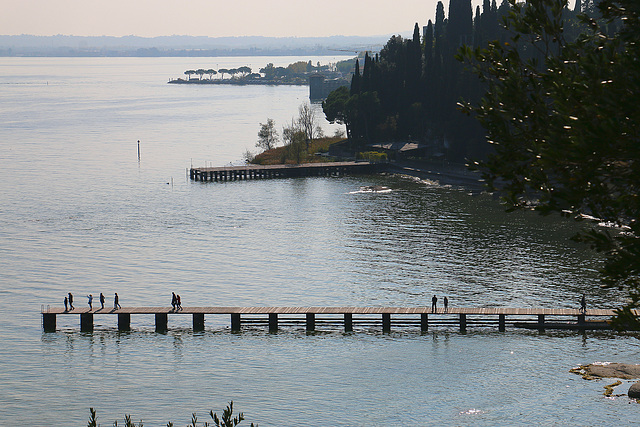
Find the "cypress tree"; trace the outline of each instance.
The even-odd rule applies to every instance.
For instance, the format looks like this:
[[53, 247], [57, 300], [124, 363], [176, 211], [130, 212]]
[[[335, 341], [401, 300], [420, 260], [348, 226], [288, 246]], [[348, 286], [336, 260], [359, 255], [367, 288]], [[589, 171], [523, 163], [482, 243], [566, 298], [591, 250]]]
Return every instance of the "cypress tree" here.
[[424, 47], [425, 69], [429, 66], [433, 53], [433, 44], [434, 40], [433, 29], [433, 24], [431, 20], [429, 20], [426, 28], [423, 43]]
[[444, 39], [444, 22], [445, 16], [444, 7], [441, 0], [437, 4], [434, 31], [434, 49], [435, 61], [441, 61], [440, 57], [442, 54]]
[[460, 26], [459, 12], [458, 8], [459, 2], [458, 0], [449, 0], [448, 19], [447, 18], [446, 33], [447, 47], [451, 48], [458, 45], [459, 40], [460, 30]]
[[414, 44], [419, 46], [420, 44], [420, 31], [418, 23], [415, 23], [414, 28], [414, 30], [412, 40]]
[[420, 79], [423, 67], [422, 60], [422, 55], [420, 31], [418, 24], [416, 23], [414, 27], [413, 38], [408, 44], [407, 55], [407, 88], [410, 92], [411, 98], [415, 100], [418, 95], [418, 89], [420, 85]]
[[461, 26], [461, 32], [464, 38], [463, 43], [468, 44], [473, 44], [471, 39], [473, 32], [473, 12], [471, 0], [460, 0]]
[[480, 8], [481, 7], [477, 6], [474, 21], [474, 47], [476, 47], [482, 45], [483, 41], [482, 33], [481, 29], [483, 20], [482, 21], [482, 17], [480, 13]]
[[473, 33], [473, 16], [471, 4], [471, 0], [450, 0], [449, 11], [449, 16], [446, 31], [446, 35], [449, 46], [451, 49], [455, 49], [463, 44], [469, 44], [471, 41], [471, 36]]
[[368, 52], [365, 52], [365, 59], [361, 82], [361, 86], [360, 88], [361, 92], [367, 92], [372, 89], [372, 72], [373, 64]]
[[356, 59], [355, 70], [352, 78], [350, 90], [350, 93], [352, 96], [360, 93], [360, 89], [361, 85], [360, 80], [361, 80], [359, 63], [359, 59]]

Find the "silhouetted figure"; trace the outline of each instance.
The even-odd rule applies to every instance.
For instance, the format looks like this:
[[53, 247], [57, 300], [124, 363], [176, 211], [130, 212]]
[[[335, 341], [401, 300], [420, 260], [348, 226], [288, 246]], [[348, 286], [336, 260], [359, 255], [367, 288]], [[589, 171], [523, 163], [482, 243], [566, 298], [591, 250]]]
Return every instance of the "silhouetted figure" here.
[[432, 312], [436, 312], [437, 308], [437, 298], [435, 294], [432, 299]]
[[69, 311], [68, 310], [68, 298], [66, 295], [64, 299], [65, 312]]
[[444, 311], [447, 312], [448, 310], [448, 298], [445, 296], [443, 300], [444, 307]]
[[103, 294], [104, 293], [100, 293], [99, 300], [101, 305], [101, 309], [104, 309], [105, 298]]
[[71, 310], [75, 309], [74, 308], [73, 303], [73, 296], [69, 291], [68, 296], [68, 301], [70, 309]]
[[176, 307], [178, 310], [182, 310], [181, 301], [181, 299], [179, 295], [176, 295]]
[[172, 307], [172, 310], [175, 311], [177, 307], [177, 298], [175, 293], [173, 291], [172, 293], [172, 299], [171, 303]]
[[90, 311], [92, 311], [92, 304], [93, 298], [92, 294], [91, 294], [87, 296], [88, 300], [88, 304], [90, 308]]
[[115, 293], [114, 300], [114, 309], [116, 309], [121, 308], [121, 307], [119, 303], [119, 298], [117, 293]]
[[586, 297], [584, 293], [583, 293], [580, 304], [581, 304], [581, 306], [580, 310], [584, 313], [586, 312], [586, 305], [587, 305], [586, 301]]

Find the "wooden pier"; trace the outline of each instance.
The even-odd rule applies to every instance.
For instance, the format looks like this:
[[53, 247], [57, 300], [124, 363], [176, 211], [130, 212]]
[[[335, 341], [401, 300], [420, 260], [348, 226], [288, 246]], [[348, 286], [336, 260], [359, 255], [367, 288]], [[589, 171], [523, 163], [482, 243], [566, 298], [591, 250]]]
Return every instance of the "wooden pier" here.
[[336, 162], [297, 164], [275, 165], [250, 165], [223, 167], [203, 167], [190, 169], [190, 178], [195, 181], [207, 181], [222, 182], [244, 180], [321, 176], [339, 176], [361, 174], [372, 174], [382, 171], [386, 166], [382, 163], [373, 163], [364, 161], [362, 162]]
[[414, 327], [425, 333], [431, 327], [452, 327], [464, 331], [471, 327], [489, 327], [504, 331], [507, 327], [543, 330], [548, 329], [573, 329], [577, 330], [610, 329], [608, 321], [614, 314], [613, 310], [603, 309], [589, 309], [584, 313], [576, 309], [514, 308], [450, 308], [446, 311], [440, 308], [434, 311], [427, 307], [187, 307], [178, 311], [164, 307], [125, 307], [118, 309], [107, 308], [90, 310], [86, 308], [79, 308], [69, 311], [59, 308], [42, 308], [42, 323], [44, 332], [56, 332], [56, 315], [80, 315], [80, 330], [84, 332], [92, 332], [94, 316], [118, 315], [118, 331], [130, 331], [131, 315], [154, 315], [156, 332], [167, 332], [169, 325], [169, 316], [192, 315], [194, 331], [203, 331], [205, 327], [205, 315], [229, 315], [231, 331], [239, 332], [243, 325], [263, 325], [271, 332], [276, 332], [281, 325], [304, 325], [307, 332], [316, 331], [318, 327], [342, 326], [345, 332], [352, 332], [356, 326], [363, 327], [381, 326], [382, 332], [390, 332], [392, 327]]

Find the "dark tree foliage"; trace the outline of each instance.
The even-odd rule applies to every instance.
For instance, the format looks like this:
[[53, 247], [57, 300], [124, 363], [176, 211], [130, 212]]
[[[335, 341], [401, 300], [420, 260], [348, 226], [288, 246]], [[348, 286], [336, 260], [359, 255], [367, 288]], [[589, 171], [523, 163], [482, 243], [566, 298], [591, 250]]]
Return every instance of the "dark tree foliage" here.
[[[475, 120], [459, 113], [456, 104], [461, 98], [479, 100], [483, 87], [465, 67], [453, 58], [457, 50], [463, 44], [474, 44], [474, 38], [489, 40], [500, 33], [496, 8], [486, 1], [486, 8], [474, 24], [472, 17], [471, 0], [450, 0], [448, 19], [442, 2], [438, 2], [435, 13], [435, 22], [429, 21], [422, 39], [420, 27], [416, 23], [411, 39], [393, 36], [375, 58], [365, 54], [364, 63], [358, 62], [353, 76], [348, 99], [344, 101], [344, 91], [329, 98], [325, 104], [327, 118], [347, 123], [347, 133], [350, 140], [357, 144], [364, 145], [376, 142], [410, 140], [422, 142], [429, 147], [431, 155], [447, 156], [451, 160], [462, 161], [468, 157], [484, 158], [489, 149], [479, 125]], [[343, 106], [337, 113], [336, 106]]]
[[[498, 8], [496, 0], [484, 0], [474, 19], [470, 0], [449, 0], [447, 15], [443, 3], [438, 1], [433, 24], [430, 20], [421, 39], [420, 27], [416, 23], [411, 39], [393, 36], [374, 59], [368, 53], [363, 60], [357, 62], [349, 93], [349, 99], [339, 104], [345, 106], [340, 112], [341, 121], [348, 124], [347, 134], [353, 144], [363, 146], [371, 143], [412, 140], [426, 144], [428, 155], [458, 161], [485, 159], [493, 149], [486, 141], [484, 131], [477, 120], [459, 113], [458, 103], [463, 99], [475, 103], [479, 102], [486, 89], [486, 82], [478, 80], [469, 68], [454, 58], [460, 46], [479, 47], [488, 43], [503, 44], [509, 40], [509, 33], [502, 22], [512, 9], [508, 0], [502, 0]], [[576, 19], [577, 11], [562, 7], [561, 17], [566, 23], [563, 28], [565, 39], [574, 40], [585, 26]], [[535, 46], [520, 52], [526, 58], [544, 62], [544, 51]], [[327, 117], [336, 117], [336, 102], [328, 102], [334, 110]], [[580, 7], [584, 9], [592, 0], [583, 0]], [[605, 26], [606, 31], [611, 31], [612, 26]]]
[[347, 107], [350, 96], [349, 89], [345, 86], [341, 86], [341, 87], [331, 92], [322, 105], [327, 120], [331, 123], [345, 124], [347, 134], [347, 138], [351, 139], [351, 128], [350, 115], [348, 114]]
[[[617, 323], [621, 327], [640, 329], [640, 323], [632, 311], [640, 307], [640, 101], [640, 2], [633, 0], [601, 0], [596, 17], [588, 15], [594, 4], [587, 1], [577, 4], [576, 10], [568, 11], [565, 0], [530, 0], [525, 5], [509, 0], [512, 7], [505, 21], [512, 34], [508, 43], [491, 42], [486, 48], [464, 48], [465, 57], [474, 61], [476, 71], [488, 89], [480, 102], [467, 104], [467, 108], [477, 116], [496, 152], [478, 165], [491, 188], [501, 191], [510, 209], [533, 207], [542, 213], [558, 212], [577, 219], [594, 218], [610, 227], [597, 226], [575, 237], [607, 255], [602, 272], [604, 286], [627, 289], [630, 301], [618, 310]], [[566, 23], [581, 10], [588, 12], [579, 16], [580, 26], [571, 21], [568, 32]], [[574, 39], [569, 38], [571, 33], [583, 32]]]

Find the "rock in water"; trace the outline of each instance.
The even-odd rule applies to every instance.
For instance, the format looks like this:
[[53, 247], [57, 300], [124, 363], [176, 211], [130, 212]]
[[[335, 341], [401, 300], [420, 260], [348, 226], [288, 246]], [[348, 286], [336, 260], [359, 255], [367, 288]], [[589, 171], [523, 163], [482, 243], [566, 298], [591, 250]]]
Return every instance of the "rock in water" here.
[[640, 365], [636, 365], [620, 363], [612, 363], [608, 364], [593, 364], [589, 365], [589, 370], [592, 375], [598, 377], [605, 378], [609, 377], [610, 378], [633, 379], [640, 378]]
[[582, 366], [575, 372], [582, 374], [585, 379], [606, 378], [635, 379], [640, 378], [640, 365], [627, 364], [621, 363], [596, 363]]
[[630, 398], [634, 398], [636, 399], [640, 398], [640, 382], [635, 382], [637, 383], [632, 384], [630, 388], [629, 387], [628, 395]]

